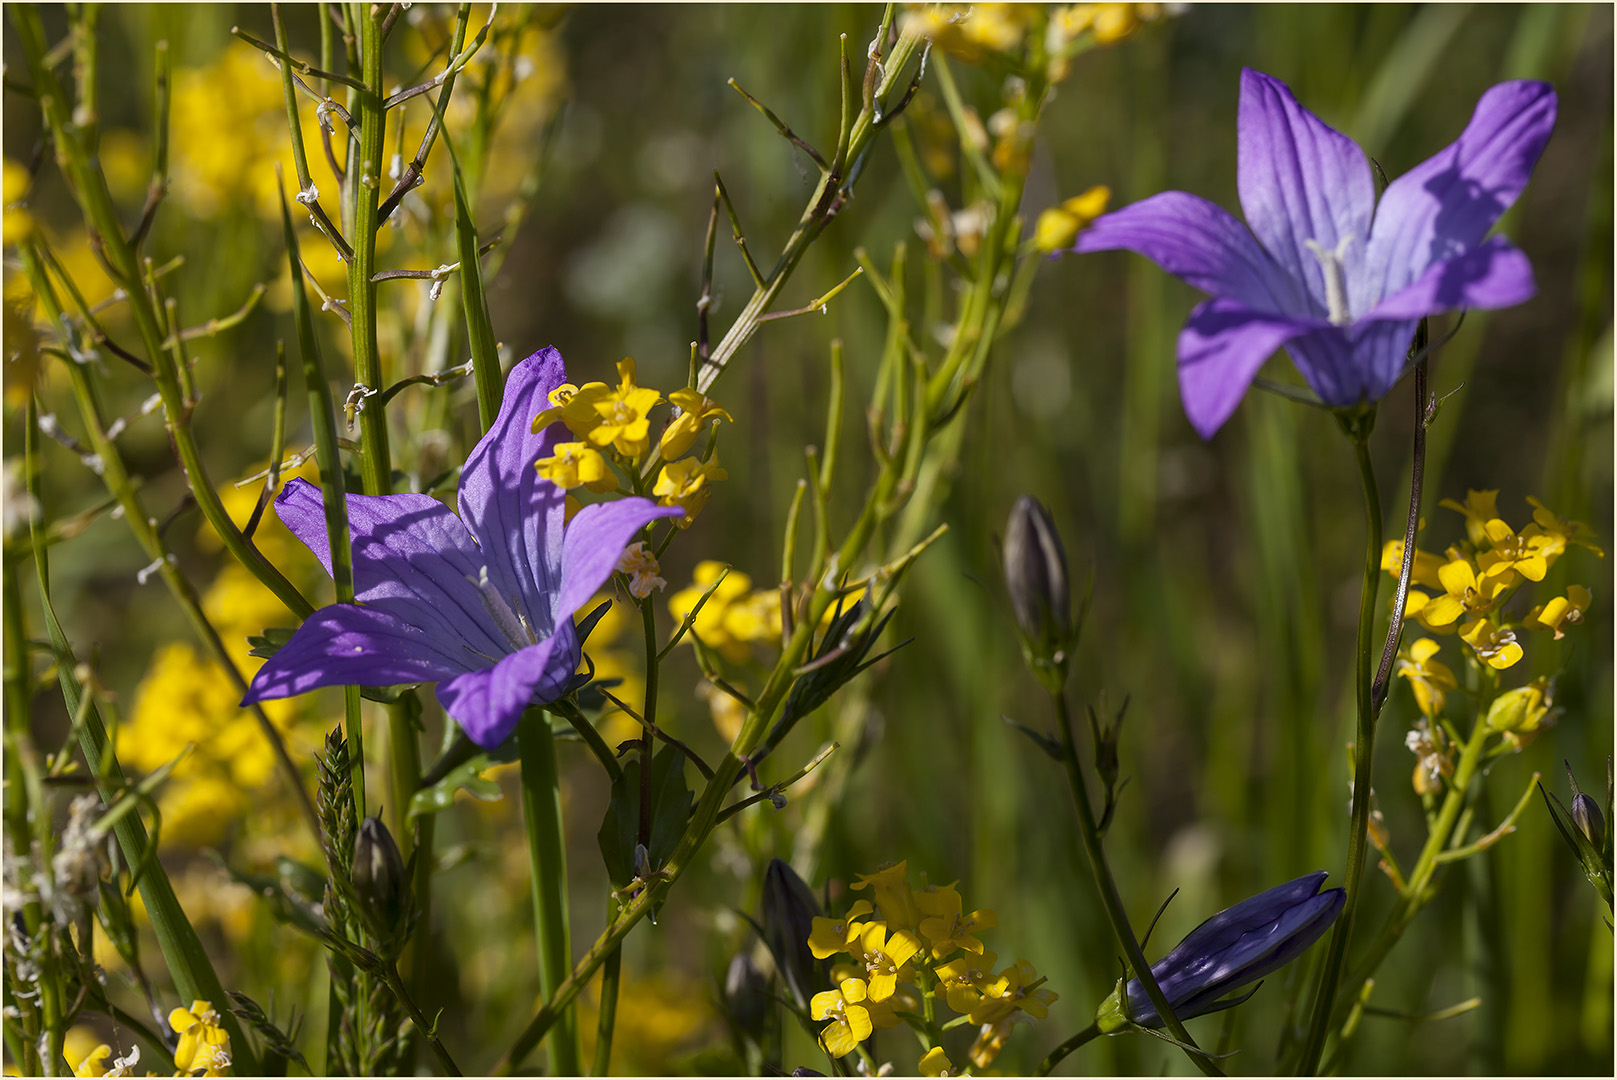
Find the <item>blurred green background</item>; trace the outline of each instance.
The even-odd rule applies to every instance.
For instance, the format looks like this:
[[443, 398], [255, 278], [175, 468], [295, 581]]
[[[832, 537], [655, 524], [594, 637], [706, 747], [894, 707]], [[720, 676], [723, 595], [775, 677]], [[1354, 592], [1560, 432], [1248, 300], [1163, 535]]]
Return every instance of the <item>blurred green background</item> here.
[[[832, 732], [864, 731], [845, 782], [797, 793], [787, 811], [756, 810], [714, 839], [710, 864], [680, 883], [661, 921], [629, 938], [617, 1069], [731, 1071], [713, 1001], [728, 958], [751, 936], [731, 909], [753, 911], [767, 858], [792, 858], [817, 889], [900, 858], [1000, 915], [988, 947], [1033, 961], [1061, 995], [1049, 1020], [1017, 1035], [996, 1068], [1023, 1072], [1089, 1019], [1120, 969], [1080, 851], [1061, 772], [1000, 719], [1046, 726], [1044, 697], [1023, 670], [998, 582], [995, 538], [1016, 495], [1032, 492], [1052, 508], [1079, 578], [1092, 567], [1095, 594], [1071, 686], [1076, 701], [1130, 702], [1121, 753], [1128, 786], [1107, 844], [1137, 925], [1179, 888], [1147, 952], [1156, 957], [1205, 916], [1271, 884], [1345, 860], [1353, 641], [1363, 543], [1362, 505], [1349, 447], [1326, 415], [1256, 392], [1210, 443], [1184, 421], [1173, 369], [1174, 337], [1196, 294], [1134, 255], [1054, 259], [1040, 269], [1025, 321], [995, 352], [941, 516], [952, 530], [917, 566], [888, 635], [912, 641], [793, 736], [778, 761], [805, 760]], [[1396, 177], [1455, 138], [1483, 89], [1505, 78], [1550, 79], [1561, 97], [1558, 126], [1529, 187], [1500, 227], [1532, 258], [1540, 294], [1517, 309], [1471, 315], [1432, 365], [1433, 390], [1449, 397], [1430, 435], [1422, 548], [1438, 551], [1464, 534], [1461, 519], [1436, 501], [1496, 487], [1504, 519], [1525, 526], [1532, 494], [1612, 541], [1612, 11], [1608, 5], [1193, 5], [1079, 61], [1047, 108], [1025, 204], [1028, 216], [1098, 183], [1121, 205], [1168, 187], [1199, 193], [1235, 211], [1235, 97], [1243, 65], [1273, 74]], [[835, 139], [837, 33], [867, 42], [879, 8], [739, 5], [541, 9], [522, 47], [533, 65], [488, 155], [478, 219], [491, 232], [561, 109], [528, 215], [504, 234], [489, 298], [510, 363], [549, 343], [561, 348], [575, 380], [607, 379], [625, 354], [664, 392], [684, 383], [714, 169], [723, 175], [760, 262], [771, 262], [813, 188], [814, 172], [724, 81], [731, 76], [814, 143]], [[256, 281], [271, 288], [241, 327], [197, 344], [198, 428], [216, 481], [247, 477], [267, 459], [275, 338], [293, 338], [271, 168], [286, 128], [276, 73], [228, 28], [272, 37], [263, 7], [115, 5], [103, 15], [102, 157], [134, 219], [145, 187], [153, 42], [167, 39], [176, 65], [175, 184], [148, 250], [187, 259], [170, 280], [188, 324], [236, 309]], [[1612, 1058], [1612, 940], [1593, 896], [1535, 796], [1516, 832], [1483, 859], [1461, 864], [1376, 978], [1375, 1003], [1418, 1014], [1482, 994], [1482, 1008], [1434, 1026], [1367, 1017], [1343, 1072], [1601, 1073]], [[830, 339], [845, 341], [850, 385], [837, 506], [846, 525], [871, 474], [862, 416], [886, 324], [873, 290], [856, 282], [825, 315], [766, 325], [715, 391], [736, 420], [719, 442], [730, 478], [663, 565], [672, 596], [700, 558], [730, 562], [764, 588], [774, 584], [786, 508], [808, 444], [822, 442]], [[476, 1069], [500, 1053], [533, 1007], [533, 948], [519, 816], [512, 800], [443, 814], [433, 936], [446, 1039]], [[1554, 647], [1539, 634], [1506, 684], [1554, 673], [1559, 722], [1521, 754], [1496, 763], [1479, 823], [1502, 818], [1536, 769], [1565, 801], [1564, 759], [1593, 790], [1612, 746], [1612, 564], [1580, 549], [1563, 559], [1537, 596], [1579, 581], [1595, 594], [1586, 623]], [[103, 517], [53, 554], [55, 601], [73, 638], [132, 709], [159, 643], [187, 636], [179, 612], [159, 587], [134, 584], [142, 559], [120, 522]], [[850, 272], [859, 246], [883, 267], [921, 215], [884, 140], [844, 209], [789, 284], [783, 306], [804, 304]], [[323, 1013], [316, 952], [259, 912], [203, 884], [197, 890], [226, 984]], [[595, 762], [574, 746], [563, 748], [576, 949], [592, 941], [606, 913], [605, 878], [594, 843], [606, 791]], [[470, 384], [397, 399], [394, 462], [420, 480], [459, 460], [476, 424]], [[1377, 801], [1406, 866], [1425, 837], [1402, 737], [1417, 713], [1399, 684], [1379, 724]], [[1240, 1050], [1231, 1072], [1266, 1073], [1297, 968], [1276, 974], [1248, 1006], [1190, 1025], [1198, 1040]], [[1407, 383], [1385, 400], [1372, 445], [1390, 534], [1404, 518], [1413, 404]], [[660, 714], [702, 754], [723, 752], [687, 652], [666, 675]], [[122, 438], [152, 508], [173, 508], [184, 487], [158, 423], [148, 418]], [[47, 161], [30, 204], [70, 265], [95, 271], [59, 176]], [[399, 282], [383, 359], [400, 376], [424, 363], [424, 286]], [[1184, 1056], [1150, 1039], [1094, 1042], [1067, 1068], [1183, 1073]], [[46, 445], [47, 515], [66, 518], [102, 498], [97, 479], [63, 448]], [[265, 865], [284, 844], [226, 820], [208, 841], [237, 866]], [[3, 151], [26, 164], [39, 150], [34, 106], [7, 93]], [[716, 281], [721, 329], [751, 293], [745, 268], [721, 235]], [[931, 78], [905, 118], [922, 149], [951, 137]], [[189, 514], [173, 526], [187, 572], [206, 583], [221, 562]], [[412, 247], [432, 228], [407, 225], [385, 269], [453, 261]], [[319, 697], [299, 714], [302, 760], [341, 702]], [[999, 89], [986, 73], [955, 64], [964, 94], [987, 116]], [[1367, 933], [1392, 903], [1385, 878], [1369, 873], [1360, 919]], [[108, 414], [132, 414], [145, 391], [114, 367]], [[295, 52], [316, 54], [312, 11], [288, 9]], [[171, 844], [164, 859], [175, 873], [211, 873], [195, 847]], [[883, 1033], [876, 1054], [909, 1069], [908, 1035]], [[786, 1064], [824, 1065], [805, 1037], [793, 1031]], [[347, 355], [342, 326], [323, 321], [328, 365]], [[425, 58], [400, 47], [388, 60], [401, 85]], [[60, 724], [61, 705], [41, 698], [39, 724]], [[299, 404], [288, 448], [309, 440]], [[438, 344], [457, 363], [464, 340]]]

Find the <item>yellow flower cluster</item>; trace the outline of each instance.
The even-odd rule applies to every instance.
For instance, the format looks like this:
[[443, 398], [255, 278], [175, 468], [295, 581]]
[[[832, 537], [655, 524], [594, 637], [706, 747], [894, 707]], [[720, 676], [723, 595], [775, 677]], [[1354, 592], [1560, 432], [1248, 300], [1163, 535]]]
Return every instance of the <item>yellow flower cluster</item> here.
[[[751, 645], [760, 642], [779, 642], [782, 629], [779, 590], [753, 590], [751, 577], [743, 573], [731, 570], [696, 615], [692, 630], [703, 645], [718, 652], [733, 664], [748, 660]], [[693, 583], [669, 599], [669, 612], [682, 623], [724, 570], [725, 564], [711, 559], [699, 563], [693, 573]]]
[[1071, 245], [1079, 232], [1104, 213], [1110, 197], [1110, 189], [1104, 186], [1095, 186], [1055, 207], [1043, 211], [1037, 221], [1034, 239], [1035, 246], [1039, 251], [1047, 253], [1066, 248]]
[[[597, 381], [579, 386], [564, 384], [550, 393], [550, 406], [533, 420], [534, 433], [557, 421], [563, 423], [576, 441], [556, 443], [551, 456], [535, 463], [540, 475], [566, 491], [582, 486], [596, 494], [620, 491], [618, 470], [630, 476], [650, 449], [650, 411], [664, 400], [658, 391], [637, 385], [635, 360], [627, 358], [617, 365], [620, 380], [616, 388]], [[710, 420], [732, 418], [719, 404], [693, 390], [684, 388], [670, 393], [669, 402], [680, 410], [665, 426], [658, 443], [659, 456], [666, 462], [652, 490], [662, 505], [683, 507], [685, 514], [675, 522], [680, 528], [687, 527], [712, 495], [712, 485], [728, 477], [714, 453], [705, 458], [684, 456]]]
[[[1564, 636], [1564, 627], [1580, 622], [1592, 599], [1589, 589], [1573, 584], [1566, 593], [1532, 609], [1518, 624], [1500, 618], [1501, 608], [1524, 582], [1542, 582], [1553, 563], [1573, 545], [1583, 546], [1604, 557], [1588, 525], [1557, 515], [1534, 497], [1527, 500], [1534, 507], [1533, 522], [1518, 533], [1498, 515], [1496, 491], [1470, 491], [1464, 504], [1447, 498], [1439, 504], [1465, 516], [1468, 540], [1450, 547], [1443, 558], [1417, 549], [1413, 562], [1411, 586], [1402, 616], [1417, 619], [1427, 630], [1440, 634], [1458, 632], [1480, 662], [1496, 670], [1508, 669], [1522, 659], [1523, 651], [1514, 631], [1517, 627]], [[1431, 660], [1437, 649], [1436, 643], [1416, 642], [1410, 648], [1398, 672], [1414, 684], [1422, 712], [1431, 717], [1442, 710], [1442, 690], [1454, 688], [1452, 672]], [[1391, 541], [1384, 548], [1381, 566], [1396, 578], [1404, 555], [1402, 541]]]
[[[814, 918], [808, 944], [817, 960], [845, 953], [853, 962], [834, 964], [831, 974], [837, 988], [816, 994], [810, 1003], [813, 1019], [828, 1022], [820, 1034], [823, 1045], [835, 1057], [850, 1053], [876, 1030], [897, 1026], [901, 1013], [917, 1014], [921, 1000], [912, 983], [926, 990], [939, 989], [950, 1007], [982, 1030], [970, 1053], [977, 1068], [988, 1068], [1001, 1051], [1013, 1024], [1047, 1016], [1049, 1007], [1058, 997], [1025, 959], [994, 973], [996, 954], [987, 951], [976, 934], [999, 925], [993, 910], [964, 911], [961, 896], [953, 885], [928, 885], [912, 890], [905, 861], [860, 876], [852, 890], [871, 889], [874, 901], [858, 899], [842, 918]], [[948, 1075], [953, 1066], [939, 1048], [930, 1048], [918, 1066], [924, 1075]]]
[[[273, 777], [275, 757], [254, 716], [239, 707], [241, 693], [224, 668], [187, 641], [170, 641], [159, 649], [138, 688], [133, 709], [118, 733], [117, 749], [124, 764], [151, 773], [187, 752], [158, 795], [162, 818], [161, 842], [165, 847], [214, 845], [221, 841], [228, 826], [252, 806], [261, 808], [258, 793], [282, 790]], [[279, 600], [241, 565], [227, 562], [202, 597], [203, 610], [218, 631], [235, 666], [249, 679], [263, 661], [249, 655], [248, 637], [271, 627], [292, 625], [295, 620]], [[312, 570], [310, 558], [270, 510], [265, 510], [254, 540], [274, 565]], [[219, 491], [232, 520], [244, 525], [259, 495], [258, 484], [242, 488], [226, 485]], [[265, 713], [286, 737], [304, 708], [296, 700], [264, 702]], [[217, 550], [222, 543], [206, 524], [197, 541], [204, 550]], [[300, 748], [292, 753], [295, 760], [308, 760]]]
[[969, 5], [930, 5], [905, 17], [938, 47], [969, 63], [978, 63], [993, 54], [1010, 55], [1022, 47], [1030, 32], [1043, 23], [1043, 54], [1051, 60], [1051, 81], [1059, 81], [1067, 75], [1069, 58], [1087, 44], [1102, 46], [1114, 44], [1132, 35], [1142, 23], [1160, 18], [1165, 6], [1155, 3], [1079, 3], [1046, 9], [1038, 5], [1014, 3], [981, 3]]
[[177, 1075], [215, 1077], [226, 1075], [231, 1062], [229, 1035], [220, 1025], [220, 1018], [208, 1001], [195, 1000], [189, 1009], [175, 1008], [168, 1017], [168, 1024], [179, 1038], [174, 1057]]

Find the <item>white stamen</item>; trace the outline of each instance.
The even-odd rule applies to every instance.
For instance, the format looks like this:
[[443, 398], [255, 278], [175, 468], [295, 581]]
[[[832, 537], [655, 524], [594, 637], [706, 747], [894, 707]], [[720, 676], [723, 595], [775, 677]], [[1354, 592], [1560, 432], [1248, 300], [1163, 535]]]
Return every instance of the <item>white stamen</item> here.
[[467, 575], [467, 580], [478, 588], [484, 606], [515, 651], [537, 643], [536, 636], [525, 620], [515, 612], [509, 602], [494, 589], [488, 579], [488, 568], [483, 566], [477, 578]]
[[1352, 316], [1349, 310], [1343, 262], [1346, 252], [1354, 237], [1349, 234], [1341, 237], [1334, 251], [1328, 251], [1316, 241], [1310, 239], [1303, 242], [1319, 262], [1325, 286], [1328, 318], [1332, 324], [1340, 326], [1352, 322]]

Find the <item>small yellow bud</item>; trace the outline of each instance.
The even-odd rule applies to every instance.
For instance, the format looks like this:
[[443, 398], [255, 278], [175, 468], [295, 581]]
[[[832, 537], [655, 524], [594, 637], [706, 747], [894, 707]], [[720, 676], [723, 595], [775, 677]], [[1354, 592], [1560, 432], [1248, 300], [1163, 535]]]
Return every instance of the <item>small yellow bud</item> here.
[[1526, 733], [1536, 731], [1549, 712], [1553, 700], [1547, 679], [1541, 677], [1526, 685], [1500, 694], [1489, 707], [1485, 722], [1491, 730], [1502, 733]]
[[1038, 250], [1048, 252], [1064, 249], [1071, 245], [1079, 232], [1090, 224], [1105, 211], [1111, 192], [1106, 186], [1094, 186], [1079, 195], [1067, 200], [1058, 207], [1048, 209], [1041, 214], [1036, 225], [1034, 243]]

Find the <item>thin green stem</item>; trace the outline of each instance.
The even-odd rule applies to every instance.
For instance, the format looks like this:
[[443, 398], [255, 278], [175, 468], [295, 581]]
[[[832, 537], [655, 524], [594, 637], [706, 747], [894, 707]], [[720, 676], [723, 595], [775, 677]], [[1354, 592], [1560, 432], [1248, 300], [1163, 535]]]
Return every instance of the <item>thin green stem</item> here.
[[654, 741], [659, 669], [655, 619], [652, 599], [648, 596], [641, 604], [646, 660], [645, 689], [643, 703], [642, 735], [639, 752], [640, 762], [640, 784], [638, 814], [638, 842], [649, 849], [652, 823], [652, 767], [655, 751]]
[[1322, 1055], [1343, 970], [1363, 879], [1367, 845], [1375, 723], [1373, 635], [1382, 545], [1382, 518], [1378, 491], [1367, 440], [1375, 417], [1372, 411], [1340, 420], [1353, 445], [1365, 501], [1367, 524], [1365, 564], [1355, 654], [1355, 686], [1357, 709], [1352, 817], [1345, 882], [1346, 898], [1343, 910], [1334, 927], [1317, 990], [1309, 1031], [1298, 1067], [1298, 1075], [1314, 1075]]
[[[349, 264], [349, 311], [355, 382], [376, 391], [385, 385], [378, 345], [376, 298], [376, 236], [379, 223], [378, 189], [384, 174], [386, 113], [383, 107], [382, 44], [377, 19], [369, 14], [367, 5], [355, 5], [349, 9], [359, 21], [360, 57], [363, 88], [357, 92], [358, 140], [347, 171], [352, 195], [351, 242], [354, 256]], [[384, 495], [392, 492], [391, 465], [385, 409], [375, 404], [360, 411], [361, 474], [366, 495]]]
[[[523, 815], [530, 854], [532, 893], [535, 913], [541, 995], [551, 1001], [568, 976], [571, 954], [567, 898], [566, 853], [558, 775], [552, 733], [542, 710], [530, 709], [524, 712], [518, 727]], [[581, 1066], [575, 1012], [568, 1010], [550, 1040], [550, 1073], [559, 1076], [579, 1075]]]
[[436, 1035], [435, 1025], [429, 1024], [404, 985], [394, 964], [387, 964], [383, 973], [384, 980], [436, 1056], [439, 1064], [448, 1075], [459, 1076], [463, 1074]]
[[[621, 975], [621, 948], [607, 955], [602, 967], [599, 1017], [597, 1031], [597, 1038], [591, 1071], [591, 1075], [601, 1077], [610, 1075], [610, 1066]], [[616, 900], [608, 900], [608, 921], [610, 922], [617, 909]]]
[[1098, 1024], [1092, 1023], [1091, 1025], [1063, 1042], [1049, 1053], [1038, 1067], [1037, 1076], [1048, 1076], [1059, 1062], [1081, 1047], [1099, 1036]]
[[1117, 941], [1124, 953], [1129, 967], [1169, 1031], [1186, 1047], [1187, 1056], [1206, 1076], [1218, 1076], [1224, 1073], [1197, 1046], [1178, 1018], [1157, 980], [1129, 923], [1128, 916], [1109, 866], [1088, 795], [1087, 783], [1076, 748], [1069, 711], [1064, 693], [1057, 689], [1050, 694], [1062, 740], [1063, 758], [1079, 817], [1080, 836], [1098, 892]]

